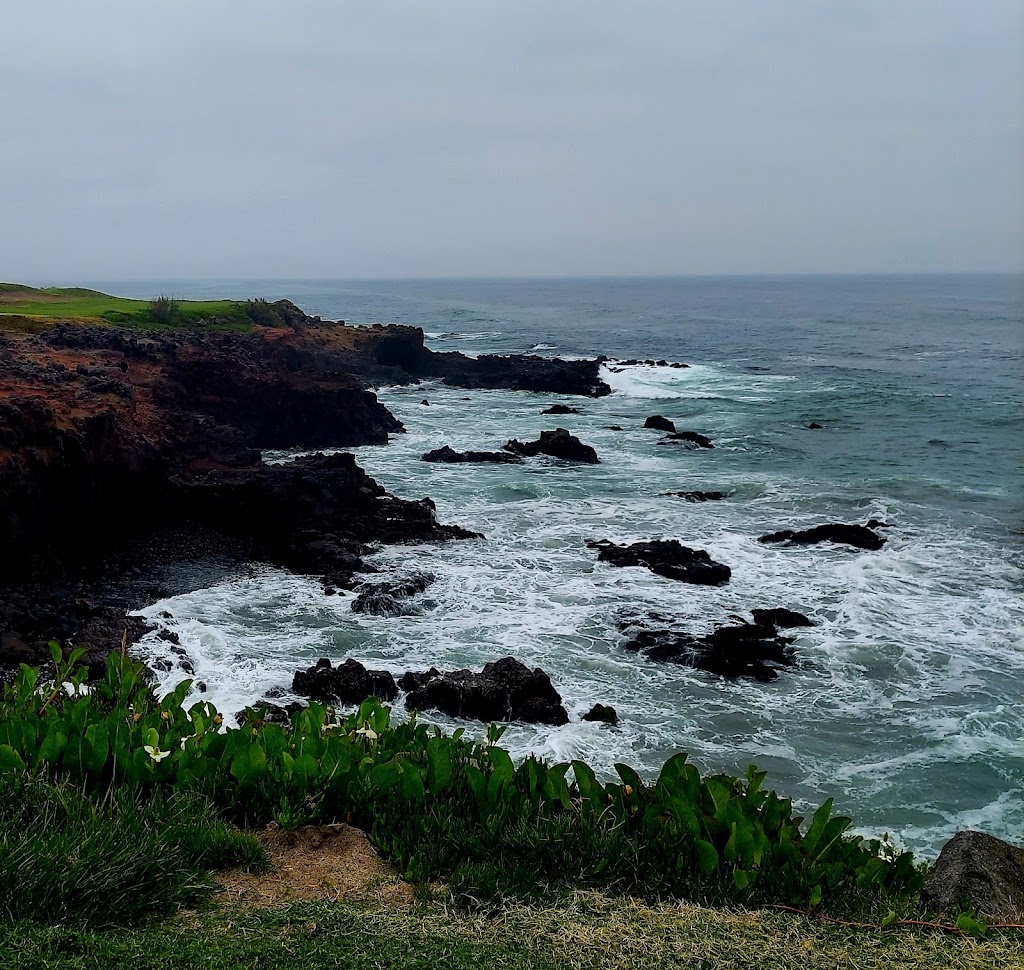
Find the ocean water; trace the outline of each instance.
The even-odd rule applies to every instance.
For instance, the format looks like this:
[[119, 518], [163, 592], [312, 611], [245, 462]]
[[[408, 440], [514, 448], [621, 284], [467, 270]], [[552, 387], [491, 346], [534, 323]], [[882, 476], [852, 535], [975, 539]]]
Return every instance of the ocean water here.
[[[379, 396], [408, 428], [387, 446], [354, 449], [360, 463], [395, 495], [436, 500], [439, 518], [485, 533], [486, 540], [384, 549], [372, 558], [382, 569], [432, 573], [436, 581], [397, 618], [352, 614], [349, 595], [326, 597], [316, 582], [269, 568], [156, 604], [143, 612], [178, 632], [213, 703], [236, 711], [322, 655], [392, 669], [475, 667], [507, 654], [547, 670], [573, 721], [560, 728], [513, 725], [503, 739], [517, 755], [586, 759], [603, 771], [624, 760], [653, 776], [666, 757], [683, 750], [706, 769], [740, 771], [752, 762], [769, 771], [769, 783], [807, 808], [830, 795], [866, 834], [888, 834], [930, 855], [958, 828], [975, 827], [1021, 841], [1024, 828], [1024, 325], [1020, 276], [893, 277], [248, 283], [225, 281], [98, 285], [125, 295], [260, 295], [291, 298], [309, 312], [354, 323], [397, 322], [423, 326], [433, 349], [668, 359], [691, 367], [605, 366], [613, 395], [594, 401], [520, 392], [451, 390], [435, 383], [379, 389]], [[799, 665], [770, 684], [725, 679], [647, 660], [623, 650], [618, 620], [658, 612], [689, 630], [706, 631], [756, 607], [787, 607], [807, 613], [817, 625], [793, 632]], [[587, 539], [673, 538], [705, 550], [734, 569], [730, 585], [706, 589], [596, 562]], [[517, 466], [445, 466], [419, 460], [431, 448], [488, 449], [564, 426], [598, 450], [600, 466], [573, 466], [542, 458]], [[788, 548], [757, 543], [763, 532], [873, 517], [891, 523], [884, 549], [867, 553], [836, 545]], [[713, 439], [714, 451], [664, 446], [642, 421], [656, 412]], [[594, 702], [613, 704], [622, 720], [617, 729], [578, 720]], [[663, 493], [683, 489], [722, 490], [725, 500], [694, 505]], [[581, 415], [541, 416], [542, 410], [560, 399], [583, 409]], [[140, 647], [150, 658], [165, 648], [153, 639]]]

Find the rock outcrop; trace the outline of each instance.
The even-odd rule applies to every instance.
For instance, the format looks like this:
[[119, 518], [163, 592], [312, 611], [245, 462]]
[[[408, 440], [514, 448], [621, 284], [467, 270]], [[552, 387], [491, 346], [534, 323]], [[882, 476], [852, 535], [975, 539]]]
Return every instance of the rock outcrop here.
[[676, 431], [674, 422], [660, 415], [651, 415], [645, 421], [643, 427], [647, 429], [652, 429], [672, 433]]
[[570, 434], [566, 429], [559, 428], [553, 431], [542, 431], [538, 440], [531, 442], [520, 442], [516, 439], [511, 439], [503, 446], [506, 451], [519, 456], [533, 457], [542, 454], [574, 462], [592, 464], [601, 463], [594, 448], [581, 442], [578, 438]]
[[814, 544], [825, 542], [850, 545], [864, 550], [877, 550], [882, 548], [886, 540], [866, 526], [852, 524], [825, 524], [805, 530], [784, 530], [761, 536], [758, 541], [764, 543], [778, 543], [787, 542], [800, 545]]
[[719, 627], [709, 634], [697, 635], [675, 629], [636, 628], [628, 623], [622, 627], [632, 634], [624, 646], [628, 650], [640, 652], [650, 659], [691, 667], [729, 678], [750, 677], [766, 683], [776, 679], [780, 668], [792, 666], [795, 662], [795, 656], [790, 646], [792, 639], [779, 635], [774, 625], [767, 623], [741, 623], [737, 625]]
[[569, 720], [560, 696], [552, 685], [549, 676], [538, 667], [532, 670], [513, 658], [507, 657], [484, 665], [479, 674], [466, 669], [427, 676], [407, 694], [406, 706], [414, 710], [435, 710], [452, 716], [479, 720], [484, 722], [517, 721], [555, 725], [565, 724]]
[[421, 460], [432, 463], [480, 463], [513, 464], [522, 463], [523, 459], [520, 455], [504, 452], [480, 452], [476, 451], [458, 452], [446, 445], [423, 454]]
[[598, 560], [622, 567], [643, 566], [664, 577], [693, 584], [704, 585], [720, 585], [728, 582], [732, 572], [729, 567], [712, 559], [706, 551], [683, 546], [678, 540], [656, 540], [625, 545], [618, 545], [607, 540], [587, 542], [588, 547], [598, 551]]
[[358, 704], [370, 697], [375, 697], [383, 701], [392, 701], [398, 694], [398, 689], [392, 674], [388, 671], [370, 670], [351, 657], [335, 667], [328, 658], [321, 658], [317, 663], [306, 670], [296, 672], [293, 679], [292, 689], [295, 693], [323, 703]]

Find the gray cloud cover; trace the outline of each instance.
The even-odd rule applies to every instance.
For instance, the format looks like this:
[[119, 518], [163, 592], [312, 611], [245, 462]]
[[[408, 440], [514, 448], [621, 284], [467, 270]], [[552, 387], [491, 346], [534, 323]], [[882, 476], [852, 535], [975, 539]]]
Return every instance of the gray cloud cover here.
[[460, 0], [420, 3], [238, 0], [6, 0], [0, 61], [0, 279], [312, 277], [1007, 270], [1024, 268], [1023, 5], [1016, 0], [977, 3], [897, 0], [608, 3]]

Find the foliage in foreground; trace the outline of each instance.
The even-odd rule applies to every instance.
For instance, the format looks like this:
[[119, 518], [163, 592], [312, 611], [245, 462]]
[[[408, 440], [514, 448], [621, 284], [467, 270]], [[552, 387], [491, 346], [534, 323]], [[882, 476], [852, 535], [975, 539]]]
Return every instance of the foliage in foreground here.
[[73, 783], [7, 772], [0, 776], [0, 912], [7, 918], [90, 925], [130, 924], [145, 916], [170, 912], [197, 901], [211, 886], [208, 871], [234, 865], [258, 866], [264, 857], [257, 841], [226, 825], [206, 798], [193, 794], [152, 793], [141, 802], [129, 788], [115, 789], [100, 798], [91, 798]]
[[112, 654], [104, 679], [85, 687], [75, 654], [65, 663], [54, 646], [57, 682], [42, 685], [37, 671], [24, 666], [0, 702], [0, 771], [41, 772], [67, 777], [97, 792], [123, 787], [131, 791], [200, 792], [242, 824], [350, 821], [368, 831], [376, 844], [412, 882], [456, 875], [465, 889], [493, 896], [528, 885], [595, 886], [639, 896], [757, 903], [771, 901], [814, 906], [821, 901], [864, 904], [914, 893], [921, 880], [911, 855], [846, 833], [851, 820], [831, 814], [831, 799], [804, 825], [790, 801], [762, 788], [764, 774], [751, 768], [744, 778], [700, 775], [681, 753], [667, 761], [655, 784], [645, 784], [631, 767], [616, 764], [619, 782], [602, 782], [583, 762], [553, 765], [531, 758], [516, 768], [493, 728], [487, 744], [416, 723], [390, 725], [388, 709], [367, 700], [356, 714], [337, 722], [329, 709], [315, 703], [293, 715], [289, 726], [264, 723], [256, 712], [239, 728], [223, 729], [222, 718], [207, 702], [183, 707], [189, 681], [158, 701], [136, 660]]

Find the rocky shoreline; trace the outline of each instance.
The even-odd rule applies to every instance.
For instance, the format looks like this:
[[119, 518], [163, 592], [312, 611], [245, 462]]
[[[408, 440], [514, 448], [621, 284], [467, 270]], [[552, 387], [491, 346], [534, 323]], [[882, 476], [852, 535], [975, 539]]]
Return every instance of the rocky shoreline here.
[[588, 396], [610, 393], [599, 377], [600, 360], [561, 360], [522, 356], [473, 358], [459, 353], [435, 353], [424, 346], [422, 329], [405, 326], [352, 327], [311, 317], [286, 301], [278, 304], [287, 327], [255, 327], [251, 333], [151, 331], [59, 323], [35, 335], [0, 331], [0, 549], [9, 550], [0, 560], [0, 671], [47, 661], [49, 640], [85, 648], [89, 668], [100, 670], [108, 653], [141, 637], [148, 627], [125, 614], [167, 595], [206, 585], [254, 560], [321, 577], [328, 587], [351, 588], [368, 568], [362, 557], [377, 544], [472, 539], [477, 534], [438, 522], [430, 498], [410, 502], [390, 495], [346, 454], [307, 456], [279, 466], [262, 461], [263, 449], [321, 449], [384, 443], [404, 429], [369, 387], [437, 379], [456, 387], [507, 388]]

